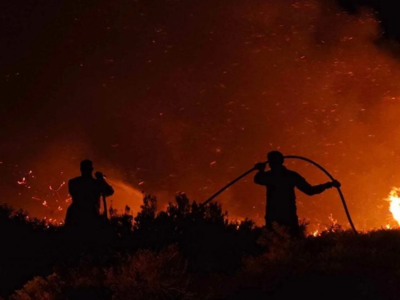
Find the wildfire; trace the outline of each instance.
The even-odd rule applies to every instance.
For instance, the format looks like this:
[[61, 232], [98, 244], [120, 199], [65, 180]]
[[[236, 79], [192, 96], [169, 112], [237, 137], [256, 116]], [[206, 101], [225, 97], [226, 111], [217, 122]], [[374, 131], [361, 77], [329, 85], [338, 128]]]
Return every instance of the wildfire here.
[[389, 209], [392, 214], [393, 217], [397, 222], [400, 226], [400, 188], [394, 187], [393, 187], [389, 195], [386, 199], [386, 200], [390, 202], [390, 206]]

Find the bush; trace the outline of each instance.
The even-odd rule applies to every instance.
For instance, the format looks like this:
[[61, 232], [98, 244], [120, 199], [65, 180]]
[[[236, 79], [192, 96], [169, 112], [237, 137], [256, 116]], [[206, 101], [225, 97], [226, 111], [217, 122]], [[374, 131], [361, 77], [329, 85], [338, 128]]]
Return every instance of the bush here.
[[0, 206], [0, 236], [14, 239], [4, 245], [3, 250], [6, 255], [1, 257], [0, 271], [2, 295], [6, 296], [17, 290], [10, 299], [205, 299], [287, 299], [291, 298], [324, 299], [336, 299], [340, 297], [355, 299], [398, 299], [400, 295], [399, 273], [400, 267], [400, 230], [377, 230], [355, 235], [335, 224], [316, 237], [312, 236], [292, 239], [278, 226], [273, 233], [257, 227], [250, 219], [240, 222], [228, 222], [226, 213], [217, 202], [203, 208], [180, 193], [165, 211], [157, 212], [157, 200], [153, 197], [147, 196], [139, 213], [134, 218], [128, 208], [123, 215], [113, 214], [108, 229], [115, 237], [104, 242], [92, 240], [86, 243], [72, 239], [66, 239], [63, 233], [63, 227], [53, 228], [38, 220], [29, 220], [24, 213], [5, 206]]
[[[187, 264], [187, 268], [192, 272], [230, 272], [237, 269], [241, 263], [243, 255], [252, 255], [261, 249], [256, 242], [258, 236], [257, 229], [251, 220], [246, 220], [241, 223], [229, 223], [227, 219], [227, 213], [223, 212], [220, 204], [215, 203], [202, 207], [195, 202], [191, 203], [184, 193], [176, 196], [175, 203], [170, 203], [165, 211], [157, 212], [157, 199], [150, 196], [145, 197], [140, 212], [133, 218], [128, 207], [121, 216], [112, 211], [109, 225], [101, 231], [91, 233], [85, 232], [66, 232], [63, 226], [57, 227], [51, 226], [42, 221], [28, 218], [28, 214], [5, 205], [0, 207], [0, 237], [5, 241], [10, 241], [2, 248], [4, 255], [0, 259], [0, 279], [3, 284], [0, 288], [0, 295], [4, 296], [8, 295], [36, 276], [49, 276], [56, 268], [59, 275], [66, 270], [73, 269], [81, 264], [80, 258], [82, 253], [92, 257], [93, 265], [104, 268], [110, 268], [117, 263], [120, 255], [132, 255], [137, 251], [146, 249], [155, 253], [160, 253], [172, 245], [176, 245]], [[35, 279], [35, 287], [45, 283], [41, 279]], [[45, 284], [51, 284], [51, 280]]]
[[34, 275], [45, 275], [51, 272], [53, 266], [57, 255], [53, 250], [53, 244], [57, 242], [58, 234], [58, 230], [55, 226], [48, 225], [43, 221], [29, 218], [27, 213], [21, 210], [15, 211], [12, 207], [5, 205], [0, 205], [0, 239], [2, 242], [2, 254], [0, 257], [0, 296], [6, 296], [20, 286]]
[[107, 268], [100, 268], [97, 264], [87, 263], [88, 257], [84, 258], [80, 264], [74, 268], [68, 270], [62, 274], [53, 274], [44, 279], [37, 277], [25, 284], [23, 288], [15, 293], [10, 299], [15, 300], [46, 299], [113, 299], [117, 300], [122, 299], [148, 300], [155, 299], [197, 299], [186, 290], [191, 277], [187, 274], [185, 261], [174, 246], [157, 253], [146, 250], [139, 251], [133, 255], [124, 257], [118, 264]]

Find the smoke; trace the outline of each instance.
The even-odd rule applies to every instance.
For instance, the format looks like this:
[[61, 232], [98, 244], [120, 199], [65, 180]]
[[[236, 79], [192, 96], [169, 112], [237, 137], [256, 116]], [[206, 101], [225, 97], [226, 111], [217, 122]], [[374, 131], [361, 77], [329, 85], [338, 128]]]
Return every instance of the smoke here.
[[[53, 42], [50, 53], [33, 71], [21, 68], [32, 77], [21, 84], [25, 91], [18, 101], [19, 111], [7, 110], [6, 125], [12, 129], [1, 136], [8, 146], [2, 153], [2, 177], [11, 176], [13, 165], [27, 166], [34, 161], [43, 172], [56, 181], [56, 175], [62, 168], [66, 179], [75, 176], [79, 159], [92, 158], [101, 170], [117, 174], [116, 181], [133, 186], [133, 191], [122, 184], [112, 200], [122, 208], [129, 199], [139, 199], [138, 189], [163, 197], [163, 204], [171, 200], [176, 192], [185, 191], [191, 199], [200, 202], [258, 161], [263, 161], [268, 150], [279, 149], [285, 154], [303, 155], [319, 162], [340, 180], [356, 226], [363, 228], [379, 227], [390, 221], [388, 205], [384, 200], [391, 188], [400, 183], [396, 164], [399, 159], [399, 145], [395, 138], [399, 132], [397, 117], [400, 75], [398, 61], [375, 44], [380, 35], [379, 24], [373, 13], [365, 9], [357, 15], [348, 15], [330, 1], [242, 1], [135, 1], [112, 1], [100, 1], [94, 6], [81, 11]], [[265, 190], [253, 184], [251, 175], [218, 198], [233, 216], [248, 216], [262, 223], [265, 207]], [[299, 193], [298, 201], [299, 217], [311, 219], [312, 224], [327, 223], [330, 212], [343, 224], [347, 223], [338, 197], [333, 190], [309, 199]], [[329, 180], [311, 166], [300, 162], [288, 161], [288, 166], [299, 172], [311, 182], [316, 184]], [[37, 53], [41, 48], [39, 41], [31, 45]], [[128, 205], [138, 207], [138, 200], [129, 200]], [[15, 122], [16, 115], [25, 117], [23, 122]], [[10, 190], [8, 183], [2, 190]]]

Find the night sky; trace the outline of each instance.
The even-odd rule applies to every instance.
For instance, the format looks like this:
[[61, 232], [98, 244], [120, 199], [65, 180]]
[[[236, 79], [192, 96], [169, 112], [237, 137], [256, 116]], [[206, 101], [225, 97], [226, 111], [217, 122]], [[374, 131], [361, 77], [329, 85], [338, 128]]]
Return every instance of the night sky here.
[[[65, 182], [79, 174], [79, 162], [86, 158], [93, 159], [96, 169], [104, 172], [116, 188], [113, 203], [118, 209], [128, 204], [136, 211], [140, 203], [141, 191], [158, 196], [161, 208], [182, 190], [192, 199], [201, 202], [232, 179], [265, 158], [267, 151], [278, 149], [285, 154], [302, 155], [315, 160], [324, 166], [340, 181], [356, 226], [365, 229], [393, 223], [385, 198], [393, 186], [400, 186], [400, 152], [398, 111], [400, 107], [400, 67], [397, 55], [400, 32], [388, 1], [342, 1], [338, 4], [331, 1], [219, 0], [155, 1], [145, 0], [81, 1], [13, 0], [0, 4], [2, 46], [0, 60], [1, 99], [0, 106], [0, 175], [1, 201], [26, 210], [37, 216], [62, 220], [69, 202]], [[253, 184], [251, 176], [223, 194], [219, 199], [233, 218], [249, 217], [261, 223], [265, 206], [265, 189]], [[299, 218], [309, 218], [313, 226], [329, 223], [328, 217], [331, 213], [342, 224], [346, 225], [345, 215], [336, 191], [332, 190], [311, 198], [298, 193]], [[287, 161], [287, 165], [315, 184], [326, 182], [327, 178], [313, 167], [302, 162]]]

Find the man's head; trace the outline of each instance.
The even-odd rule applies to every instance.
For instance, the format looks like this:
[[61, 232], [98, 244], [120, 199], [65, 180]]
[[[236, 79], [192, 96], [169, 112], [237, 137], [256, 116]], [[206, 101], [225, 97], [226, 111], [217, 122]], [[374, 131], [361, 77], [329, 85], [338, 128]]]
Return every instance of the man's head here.
[[91, 176], [91, 175], [93, 171], [93, 164], [91, 160], [85, 159], [87, 160], [83, 160], [80, 164], [80, 169], [82, 176]]
[[275, 169], [280, 167], [283, 165], [284, 161], [284, 157], [282, 153], [278, 151], [272, 151], [267, 154], [267, 156], [269, 165], [271, 169]]

